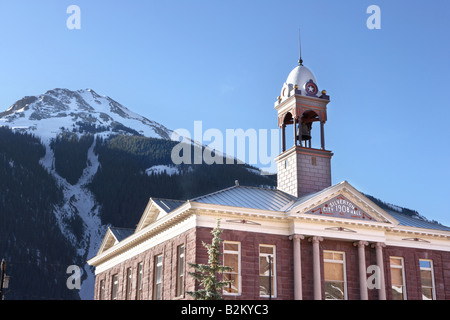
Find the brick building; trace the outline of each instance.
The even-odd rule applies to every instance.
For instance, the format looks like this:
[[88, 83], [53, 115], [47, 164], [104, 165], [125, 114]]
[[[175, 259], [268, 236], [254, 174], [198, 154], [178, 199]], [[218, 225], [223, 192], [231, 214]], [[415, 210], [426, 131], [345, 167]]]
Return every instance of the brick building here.
[[[310, 299], [383, 299], [450, 299], [450, 228], [421, 219], [417, 219], [392, 210], [382, 209], [346, 181], [331, 185], [331, 152], [325, 149], [325, 127], [329, 97], [325, 91], [319, 92], [314, 75], [299, 60], [299, 64], [290, 74], [275, 104], [282, 136], [282, 153], [276, 158], [278, 185], [276, 189], [235, 186], [187, 201], [151, 198], [136, 229], [109, 228], [97, 255], [87, 262], [96, 269], [95, 299], [191, 299], [185, 292], [196, 290], [196, 283], [187, 273], [189, 263], [207, 263], [207, 254], [201, 242], [211, 243], [211, 232], [219, 218], [221, 218], [223, 263], [233, 267], [233, 271], [223, 276], [234, 281], [223, 293], [226, 299]], [[320, 147], [314, 148], [311, 143], [313, 130], [316, 126], [320, 133]], [[286, 132], [288, 127], [292, 130], [293, 147], [286, 149]]]

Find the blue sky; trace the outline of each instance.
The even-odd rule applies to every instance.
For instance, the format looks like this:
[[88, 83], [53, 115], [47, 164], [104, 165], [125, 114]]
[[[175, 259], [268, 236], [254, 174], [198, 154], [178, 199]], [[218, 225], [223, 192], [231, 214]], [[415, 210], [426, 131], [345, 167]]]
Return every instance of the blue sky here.
[[[359, 190], [391, 203], [417, 210], [429, 218], [450, 225], [450, 207], [446, 205], [450, 195], [450, 138], [448, 88], [450, 84], [450, 2], [446, 0], [421, 1], [347, 0], [288, 1], [260, 0], [232, 0], [102, 1], [7, 0], [0, 2], [0, 109], [4, 110], [23, 96], [40, 94], [57, 87], [75, 90], [91, 88], [100, 94], [109, 96], [131, 109], [172, 129], [185, 128], [192, 131], [196, 120], [203, 121], [203, 129], [273, 129], [277, 127], [277, 117], [273, 105], [290, 71], [298, 64], [298, 28], [302, 29], [302, 48], [304, 64], [314, 73], [320, 90], [326, 89], [331, 98], [325, 130], [327, 148], [333, 151], [332, 168], [333, 184], [346, 179]], [[70, 30], [66, 27], [67, 7], [74, 4], [81, 8], [81, 30]], [[368, 7], [373, 4], [381, 8], [381, 30], [369, 30], [366, 25]]]

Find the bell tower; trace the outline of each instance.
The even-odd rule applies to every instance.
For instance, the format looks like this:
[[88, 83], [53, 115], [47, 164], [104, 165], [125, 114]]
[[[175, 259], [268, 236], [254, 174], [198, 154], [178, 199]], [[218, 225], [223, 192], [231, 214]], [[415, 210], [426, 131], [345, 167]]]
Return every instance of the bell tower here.
[[[278, 125], [281, 130], [282, 144], [281, 153], [275, 160], [277, 164], [277, 188], [296, 197], [319, 191], [331, 186], [331, 158], [333, 154], [325, 148], [325, 141], [324, 126], [327, 120], [327, 104], [331, 101], [325, 90], [319, 92], [315, 78], [311, 71], [303, 65], [303, 61], [300, 56], [299, 65], [292, 70], [282, 88], [281, 94], [275, 103], [275, 108], [278, 114]], [[311, 132], [320, 132], [320, 147], [312, 147], [312, 140], [317, 139]], [[290, 141], [286, 141], [286, 134], [290, 129], [294, 138]]]

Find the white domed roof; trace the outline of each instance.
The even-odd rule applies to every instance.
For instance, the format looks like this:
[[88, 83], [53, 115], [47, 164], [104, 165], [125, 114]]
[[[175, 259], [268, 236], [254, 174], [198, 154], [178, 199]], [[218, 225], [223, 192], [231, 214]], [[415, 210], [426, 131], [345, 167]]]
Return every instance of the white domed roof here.
[[301, 95], [317, 97], [318, 92], [318, 87], [314, 76], [310, 70], [306, 67], [300, 64], [291, 71], [287, 79], [282, 88], [280, 98], [279, 96], [280, 101], [289, 98], [293, 93], [295, 88], [299, 90]]
[[311, 79], [315, 84], [316, 82], [315, 78], [314, 76], [310, 70], [306, 67], [302, 65], [299, 65], [291, 71], [286, 81], [288, 85], [290, 84], [294, 86], [297, 85], [299, 89], [303, 91], [304, 93], [306, 89], [305, 86]]

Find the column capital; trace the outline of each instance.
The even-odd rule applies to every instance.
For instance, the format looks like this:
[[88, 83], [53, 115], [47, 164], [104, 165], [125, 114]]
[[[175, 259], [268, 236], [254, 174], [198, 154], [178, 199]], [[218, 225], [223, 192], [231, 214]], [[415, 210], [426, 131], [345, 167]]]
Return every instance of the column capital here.
[[323, 241], [323, 237], [318, 236], [314, 236], [309, 238], [308, 239], [309, 242], [318, 243], [322, 241]]
[[289, 240], [303, 240], [305, 237], [302, 235], [298, 234], [294, 234], [289, 236]]
[[371, 246], [373, 248], [382, 248], [386, 247], [386, 244], [382, 242], [378, 242], [376, 243], [372, 243]]
[[368, 245], [369, 243], [366, 241], [361, 240], [361, 241], [354, 242], [353, 245], [353, 246], [364, 247]]

